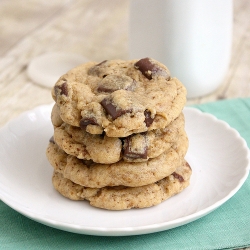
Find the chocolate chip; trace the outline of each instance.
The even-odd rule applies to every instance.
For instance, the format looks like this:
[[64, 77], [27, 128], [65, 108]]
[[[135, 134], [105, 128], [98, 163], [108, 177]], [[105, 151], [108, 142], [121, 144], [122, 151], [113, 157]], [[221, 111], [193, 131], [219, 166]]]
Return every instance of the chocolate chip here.
[[153, 123], [154, 119], [152, 118], [151, 117], [151, 112], [147, 110], [144, 111], [145, 119], [144, 121], [147, 127], [148, 127]]
[[150, 61], [149, 58], [146, 58], [142, 59], [135, 63], [135, 68], [140, 70], [144, 76], [150, 80], [152, 79], [152, 70], [154, 66]]
[[105, 98], [105, 99], [102, 100], [101, 103], [102, 106], [109, 115], [114, 119], [115, 119], [126, 113], [132, 112], [129, 110], [123, 110], [119, 108], [118, 108], [114, 105], [111, 103], [111, 101]]
[[52, 136], [49, 140], [49, 142], [55, 144], [54, 137]]
[[137, 140], [138, 139], [134, 137], [134, 135], [126, 137], [123, 141], [124, 141], [123, 150], [124, 156], [131, 159], [147, 159], [147, 145], [146, 138], [145, 134], [137, 134], [137, 138], [138, 136], [142, 136], [143, 140], [140, 140], [139, 147], [137, 146], [139, 145], [133, 145], [133, 139]]
[[89, 118], [84, 118], [80, 120], [80, 127], [83, 129], [85, 129], [87, 125], [98, 125], [98, 124], [95, 118], [87, 117]]
[[172, 173], [172, 174], [174, 177], [175, 178], [179, 180], [180, 182], [184, 182], [184, 178], [180, 175], [175, 172]]
[[56, 85], [54, 88], [56, 96], [59, 95], [63, 95], [68, 96], [68, 88], [66, 80], [64, 83], [60, 85]]
[[143, 58], [134, 64], [134, 66], [135, 68], [140, 70], [143, 75], [148, 79], [150, 80], [154, 77], [152, 76], [162, 76], [167, 79], [171, 78], [169, 72], [165, 69], [154, 63], [152, 59], [148, 58]]
[[117, 90], [118, 89], [113, 89], [107, 88], [104, 86], [99, 86], [97, 89], [98, 92], [111, 93]]
[[88, 73], [89, 75], [93, 75], [105, 78], [107, 75], [105, 71], [106, 70], [101, 69], [106, 67], [104, 66], [103, 68], [103, 64], [104, 64], [108, 61], [106, 60], [105, 60], [101, 62], [90, 68], [89, 67]]

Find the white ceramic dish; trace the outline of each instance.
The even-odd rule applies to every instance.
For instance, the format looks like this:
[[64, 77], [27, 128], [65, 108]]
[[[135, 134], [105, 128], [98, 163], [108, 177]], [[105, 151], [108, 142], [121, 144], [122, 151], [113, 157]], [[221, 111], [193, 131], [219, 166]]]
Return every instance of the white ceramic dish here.
[[186, 130], [190, 140], [190, 146], [186, 158], [193, 170], [190, 186], [181, 193], [157, 206], [144, 209], [135, 209], [124, 211], [109, 211], [91, 207], [88, 202], [83, 201], [79, 202], [71, 201], [63, 197], [54, 190], [51, 183], [52, 169], [45, 156], [45, 151], [53, 130], [50, 120], [51, 105], [39, 107], [33, 110], [24, 113], [0, 130], [0, 173], [0, 198], [8, 205], [22, 214], [34, 220], [49, 226], [68, 231], [83, 234], [114, 236], [144, 234], [170, 229], [193, 221], [209, 213], [224, 203], [238, 191], [248, 176], [249, 159], [247, 145], [236, 130], [232, 129], [224, 122], [217, 120], [214, 116], [202, 113], [196, 109], [185, 108], [184, 112], [186, 119]]

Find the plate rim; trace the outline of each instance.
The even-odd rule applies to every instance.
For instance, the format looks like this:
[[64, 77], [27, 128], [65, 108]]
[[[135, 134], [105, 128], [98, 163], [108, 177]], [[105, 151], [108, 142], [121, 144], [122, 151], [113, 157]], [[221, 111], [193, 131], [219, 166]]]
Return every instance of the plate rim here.
[[[157, 223], [152, 223], [148, 225], [139, 226], [133, 227], [116, 227], [112, 228], [83, 226], [70, 223], [62, 222], [45, 217], [41, 218], [39, 214], [35, 213], [17, 205], [17, 202], [9, 197], [9, 198], [0, 192], [0, 200], [13, 209], [23, 215], [33, 220], [45, 225], [55, 228], [70, 232], [81, 234], [101, 236], [121, 236], [136, 235], [152, 233], [167, 230], [183, 225], [187, 224], [200, 218], [212, 212], [223, 204], [236, 194], [242, 186], [248, 177], [250, 165], [250, 156], [248, 147], [245, 139], [241, 136], [237, 130], [233, 128], [226, 122], [217, 118], [217, 117], [212, 114], [204, 112], [196, 108], [192, 107], [184, 107], [184, 112], [191, 112], [208, 117], [216, 122], [222, 123], [228, 129], [235, 133], [238, 140], [241, 140], [242, 144], [242, 149], [246, 151], [246, 158], [248, 163], [244, 173], [240, 180], [234, 189], [230, 191], [230, 193], [223, 198], [217, 201], [211, 205], [196, 212], [170, 221]], [[51, 110], [53, 106], [53, 103], [38, 106], [32, 109], [25, 111], [15, 118], [6, 123], [3, 127], [0, 128], [0, 135], [4, 130], [8, 129], [9, 124], [14, 123], [26, 116], [31, 112], [38, 112], [44, 110]]]

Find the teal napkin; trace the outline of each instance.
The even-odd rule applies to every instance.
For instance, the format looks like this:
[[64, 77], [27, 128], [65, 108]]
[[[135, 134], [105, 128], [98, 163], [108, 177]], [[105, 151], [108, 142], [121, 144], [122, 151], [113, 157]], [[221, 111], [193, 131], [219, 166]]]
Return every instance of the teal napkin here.
[[[195, 249], [199, 250], [206, 249], [229, 249], [250, 246], [250, 178], [248, 178], [240, 190], [228, 201], [216, 210], [205, 217], [183, 226], [165, 231], [146, 235], [119, 237], [105, 237], [82, 235], [66, 232], [48, 227], [31, 220], [18, 213], [0, 201], [0, 249], [17, 249], [21, 250], [52, 249], [70, 249], [74, 250], [81, 249], [101, 249], [99, 250], [108, 249], [120, 250], [129, 249], [151, 250], [172, 249]], [[238, 130], [241, 135], [247, 141], [248, 147], [250, 144], [250, 98], [246, 99], [240, 99], [226, 100], [194, 106], [202, 111], [213, 114], [218, 118], [226, 121], [233, 127]]]

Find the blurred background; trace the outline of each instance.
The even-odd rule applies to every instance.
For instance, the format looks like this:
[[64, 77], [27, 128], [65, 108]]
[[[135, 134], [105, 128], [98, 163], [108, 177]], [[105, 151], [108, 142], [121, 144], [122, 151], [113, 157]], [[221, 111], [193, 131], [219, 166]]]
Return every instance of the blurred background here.
[[3, 57], [10, 53], [14, 55], [14, 51], [22, 50], [28, 58], [47, 52], [62, 51], [82, 54], [92, 60], [100, 61], [104, 58], [126, 58], [128, 51], [127, 45], [128, 33], [128, 13], [129, 1], [125, 0], [100, 0], [55, 0], [51, 1], [35, 0], [17, 1], [19, 0], [0, 0], [0, 13], [1, 17], [0, 24], [0, 36], [1, 40], [0, 55]]
[[[81, 55], [88, 59], [99, 62], [106, 59], [126, 59], [130, 58], [129, 51], [129, 0], [55, 0], [51, 1], [33, 0], [20, 1], [16, 0], [0, 0], [0, 7], [0, 84], [1, 88], [0, 97], [2, 124], [28, 108], [32, 108], [38, 105], [52, 102], [49, 89], [35, 84], [30, 79], [27, 75], [27, 68], [31, 60], [42, 54], [54, 52], [65, 52]], [[189, 99], [188, 104], [208, 102], [223, 99], [243, 97], [250, 97], [250, 1], [246, 0], [237, 1], [233, 0], [233, 22], [232, 49], [231, 58], [228, 70], [219, 87], [212, 93], [205, 96]]]

